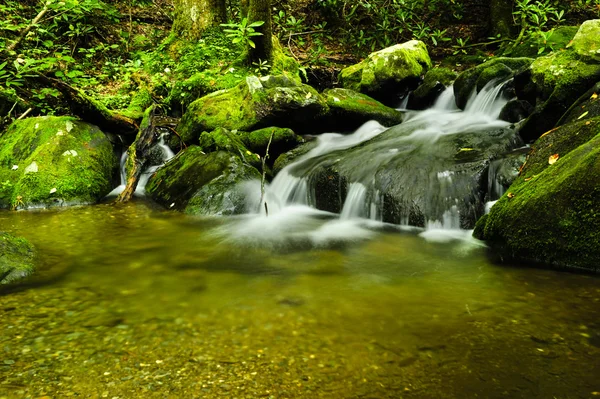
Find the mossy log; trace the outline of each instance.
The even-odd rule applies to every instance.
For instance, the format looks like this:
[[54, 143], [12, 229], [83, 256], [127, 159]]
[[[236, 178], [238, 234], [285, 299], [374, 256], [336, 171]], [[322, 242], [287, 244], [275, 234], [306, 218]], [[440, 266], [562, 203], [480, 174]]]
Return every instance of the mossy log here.
[[80, 90], [66, 83], [56, 79], [42, 77], [43, 82], [50, 84], [62, 93], [72, 114], [77, 116], [86, 122], [96, 125], [103, 131], [126, 135], [133, 135], [138, 131], [138, 127], [134, 119], [121, 115], [110, 110], [84, 93]]
[[122, 193], [118, 196], [116, 202], [121, 203], [129, 201], [132, 197], [135, 191], [149, 154], [156, 141], [155, 128], [156, 130], [155, 117], [155, 106], [153, 105], [146, 110], [145, 114], [135, 141], [128, 149], [127, 172], [127, 179], [126, 186]]

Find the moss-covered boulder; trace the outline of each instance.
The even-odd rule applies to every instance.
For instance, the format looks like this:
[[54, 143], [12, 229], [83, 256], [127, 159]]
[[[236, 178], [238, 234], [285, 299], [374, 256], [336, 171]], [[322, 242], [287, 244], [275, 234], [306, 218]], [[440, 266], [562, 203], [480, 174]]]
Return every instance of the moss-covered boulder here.
[[427, 72], [421, 85], [414, 91], [410, 95], [408, 103], [408, 108], [418, 110], [425, 109], [432, 106], [441, 93], [455, 81], [458, 75], [456, 72], [448, 68], [440, 67], [436, 67]]
[[561, 125], [580, 120], [584, 120], [594, 118], [600, 116], [600, 82], [598, 82], [589, 90], [580, 97], [563, 116], [556, 125]]
[[249, 133], [239, 132], [241, 140], [249, 150], [261, 156], [265, 156], [268, 146], [270, 163], [282, 154], [295, 148], [304, 142], [301, 136], [296, 135], [290, 128], [269, 127], [253, 131]]
[[[180, 153], [151, 177], [146, 187], [146, 193], [154, 200], [167, 208], [182, 211], [189, 214], [208, 215], [230, 215], [244, 213], [248, 202], [243, 187], [240, 183], [251, 180], [261, 178], [260, 173], [254, 168], [242, 161], [240, 157], [225, 151], [219, 151], [206, 154], [197, 146], [191, 146]], [[260, 192], [255, 194], [260, 198]]]
[[290, 151], [289, 151], [278, 156], [273, 165], [273, 172], [275, 175], [281, 171], [282, 169], [296, 161], [303, 156], [313, 149], [317, 147], [318, 143], [318, 139], [312, 139]]
[[534, 60], [530, 58], [518, 58], [498, 57], [463, 72], [459, 75], [454, 83], [454, 92], [456, 99], [456, 103], [459, 108], [464, 109], [473, 93], [478, 92], [488, 83], [494, 80], [502, 81], [508, 79], [521, 69], [529, 66]]
[[398, 101], [396, 94], [415, 88], [422, 77], [432, 65], [426, 46], [422, 41], [413, 40], [408, 42], [390, 47], [370, 54], [366, 59], [359, 63], [343, 69], [340, 73], [339, 80], [343, 87], [349, 89], [366, 94], [388, 105], [396, 106]]
[[524, 76], [514, 80], [519, 98], [536, 105], [536, 109], [524, 123], [521, 129], [521, 136], [527, 141], [533, 141], [554, 127], [560, 119], [580, 97], [600, 80], [600, 63], [593, 63], [582, 59], [571, 49], [535, 59]]
[[11, 208], [15, 209], [95, 203], [113, 189], [113, 179], [117, 172], [119, 163], [108, 138], [95, 126], [77, 120], [71, 117], [37, 117], [14, 122], [0, 137], [0, 208]]
[[517, 57], [528, 57], [535, 58], [553, 51], [557, 51], [564, 50], [574, 37], [580, 26], [562, 26], [544, 34], [551, 34], [545, 41], [539, 36], [530, 37], [515, 47], [509, 49], [502, 54], [506, 56]]
[[5, 284], [9, 284], [28, 276], [35, 270], [35, 250], [32, 244], [23, 238], [19, 238], [4, 232], [0, 232], [0, 285]]
[[490, 214], [478, 221], [474, 235], [488, 242], [500, 258], [595, 271], [600, 271], [600, 118], [565, 125], [550, 132], [536, 141], [519, 176], [506, 193], [491, 209]]
[[600, 62], [600, 19], [586, 21], [582, 24], [574, 37], [568, 46], [571, 49], [582, 59], [592, 62]]
[[403, 119], [403, 114], [395, 109], [386, 106], [374, 99], [368, 96], [349, 89], [336, 88], [325, 90], [323, 94], [329, 107], [329, 112], [322, 117], [319, 123], [319, 130], [323, 130], [339, 132], [352, 132], [369, 120], [375, 120], [386, 126], [392, 126], [401, 123]]
[[284, 75], [258, 78], [254, 76], [249, 77], [232, 89], [224, 90], [212, 93], [195, 101], [191, 104], [181, 120], [177, 130], [179, 134], [186, 143], [192, 143], [204, 131], [211, 131], [221, 127], [231, 130], [250, 131], [271, 126], [287, 127], [299, 133], [314, 131], [315, 123], [321, 115], [327, 113], [328, 107], [325, 99], [311, 87], [297, 82]]
[[249, 150], [241, 139], [242, 135], [247, 134], [243, 132], [239, 135], [237, 131], [232, 132], [224, 128], [218, 128], [210, 132], [204, 132], [200, 135], [199, 142], [200, 149], [206, 153], [221, 151], [229, 152], [239, 157], [245, 162], [252, 165], [258, 168], [261, 164], [259, 155]]

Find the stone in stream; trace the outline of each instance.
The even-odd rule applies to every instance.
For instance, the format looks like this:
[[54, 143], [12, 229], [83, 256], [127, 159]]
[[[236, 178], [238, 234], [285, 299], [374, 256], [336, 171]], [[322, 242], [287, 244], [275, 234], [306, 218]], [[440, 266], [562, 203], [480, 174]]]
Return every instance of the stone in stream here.
[[366, 59], [359, 63], [346, 68], [340, 72], [339, 79], [342, 87], [366, 94], [387, 105], [396, 106], [399, 101], [398, 94], [405, 93], [417, 86], [422, 77], [432, 66], [430, 58], [425, 44], [421, 41], [413, 40], [408, 42], [396, 45], [370, 54]]
[[225, 151], [218, 151], [206, 154], [197, 146], [191, 146], [180, 153], [151, 177], [146, 187], [146, 192], [152, 199], [169, 209], [174, 209], [190, 214], [213, 215], [232, 215], [246, 212], [248, 203], [258, 203], [260, 196], [260, 187], [252, 195], [257, 198], [248, 199], [240, 183], [252, 180], [260, 180], [261, 175], [255, 168], [243, 162], [239, 156]]
[[441, 67], [430, 69], [425, 76], [423, 81], [416, 90], [411, 93], [409, 99], [407, 108], [417, 110], [422, 110], [431, 107], [439, 96], [445, 89], [453, 84], [458, 75], [457, 73], [450, 69]]
[[106, 135], [95, 126], [80, 121], [71, 117], [37, 117], [16, 121], [0, 136], [0, 208], [10, 208], [17, 209], [94, 203], [101, 199], [111, 190], [114, 178], [118, 171], [118, 160]]
[[483, 87], [488, 83], [495, 80], [507, 80], [517, 72], [522, 69], [528, 67], [534, 60], [530, 58], [518, 58], [498, 57], [461, 73], [456, 79], [454, 83], [454, 92], [456, 99], [456, 103], [459, 108], [465, 109], [469, 99], [474, 92], [480, 92]]
[[518, 178], [510, 187], [507, 192], [491, 209], [490, 213], [479, 220], [473, 236], [487, 241], [499, 257], [505, 260], [516, 260], [599, 272], [600, 265], [600, 116], [562, 126], [541, 137], [535, 142]]
[[35, 269], [35, 250], [32, 244], [23, 238], [16, 237], [8, 233], [0, 232], [0, 284], [10, 284], [29, 276]]

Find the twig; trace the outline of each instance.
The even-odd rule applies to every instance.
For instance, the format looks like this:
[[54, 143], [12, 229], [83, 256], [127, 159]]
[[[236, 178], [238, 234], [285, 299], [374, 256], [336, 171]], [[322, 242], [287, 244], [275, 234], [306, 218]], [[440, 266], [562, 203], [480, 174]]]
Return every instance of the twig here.
[[299, 62], [299, 60], [298, 58], [294, 53], [291, 47], [291, 36], [292, 38], [291, 34], [288, 38], [288, 48], [294, 59], [298, 62]]
[[290, 33], [288, 36], [288, 37], [295, 36], [305, 35], [309, 34], [318, 33], [324, 32], [324, 30], [315, 30], [311, 31], [301, 32], [294, 33]]
[[46, 5], [31, 22], [20, 34], [16, 40], [7, 48], [7, 51], [10, 52], [14, 50], [20, 43], [23, 39], [40, 20], [48, 11], [49, 9], [47, 5]]
[[[261, 190], [261, 194], [260, 203], [264, 203], [263, 202], [265, 195], [265, 191], [266, 169], [266, 161], [269, 157], [269, 151], [272, 140], [274, 136], [275, 130], [272, 131], [274, 132], [272, 132], [267, 146], [265, 155], [262, 159], [262, 169]], [[264, 206], [267, 218], [268, 216], [268, 207], [266, 202], [265, 200], [264, 205]], [[260, 212], [260, 207], [259, 210]]]
[[25, 117], [34, 109], [30, 107], [30, 108], [25, 111], [21, 116], [17, 118], [17, 120], [21, 120], [25, 118]]
[[172, 127], [164, 126], [168, 129], [178, 137], [180, 141], [180, 150], [186, 148], [187, 148], [187, 146], [181, 137], [175, 130], [176, 129], [170, 128]]

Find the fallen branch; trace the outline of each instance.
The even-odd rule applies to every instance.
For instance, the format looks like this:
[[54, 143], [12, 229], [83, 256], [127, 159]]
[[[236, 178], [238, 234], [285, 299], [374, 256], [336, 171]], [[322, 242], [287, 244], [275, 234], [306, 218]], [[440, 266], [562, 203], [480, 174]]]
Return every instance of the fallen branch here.
[[130, 167], [127, 173], [127, 180], [126, 187], [116, 199], [116, 203], [123, 203], [128, 201], [132, 198], [137, 186], [145, 165], [147, 161], [147, 157], [156, 140], [155, 130], [156, 126], [154, 120], [156, 107], [153, 105], [146, 111], [137, 136], [135, 141], [128, 149], [129, 158], [127, 163]]
[[21, 120], [25, 118], [25, 117], [34, 109], [30, 107], [30, 108], [27, 109], [22, 115], [17, 118], [17, 120]]
[[49, 9], [47, 5], [46, 5], [31, 22], [19, 35], [15, 41], [9, 46], [8, 45], [7, 51], [10, 52], [14, 50], [20, 43], [23, 39], [31, 30], [41, 19], [47, 13]]

